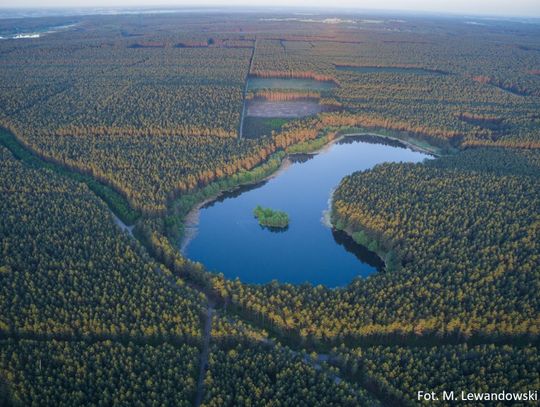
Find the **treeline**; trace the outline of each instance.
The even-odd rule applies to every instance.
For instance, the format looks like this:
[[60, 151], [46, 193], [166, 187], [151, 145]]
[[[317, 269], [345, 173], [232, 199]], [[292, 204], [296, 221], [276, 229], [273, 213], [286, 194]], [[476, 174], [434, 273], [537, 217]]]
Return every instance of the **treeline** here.
[[0, 129], [0, 144], [6, 147], [17, 159], [22, 161], [24, 164], [33, 168], [44, 168], [80, 182], [84, 183], [97, 195], [104, 200], [116, 215], [124, 222], [128, 224], [132, 224], [140, 217], [140, 213], [131, 207], [128, 201], [120, 194], [115, 190], [104, 183], [97, 180], [92, 176], [68, 169], [54, 163], [46, 161], [30, 151], [30, 150], [17, 140], [15, 136], [7, 131]]
[[21, 137], [39, 136], [39, 133], [80, 135], [122, 132], [139, 134], [168, 135], [214, 134], [222, 136], [235, 135], [242, 107], [242, 91], [251, 53], [250, 49], [219, 48], [211, 49], [142, 47], [138, 49], [126, 48], [120, 43], [107, 47], [89, 46], [80, 35], [76, 34], [62, 42], [43, 42], [37, 51], [23, 44], [7, 54], [1, 76], [2, 83], [18, 83], [18, 85], [5, 87], [1, 97], [3, 114], [10, 124], [26, 127]]
[[[388, 403], [405, 406], [432, 405], [434, 400], [418, 400], [418, 391], [434, 392], [440, 400], [436, 403], [445, 406], [455, 405], [463, 393], [520, 393], [529, 395], [529, 390], [533, 392], [540, 387], [540, 360], [537, 346], [530, 345], [524, 346], [499, 345], [470, 345], [464, 344], [455, 346], [421, 347], [378, 346], [361, 349], [357, 348], [350, 350], [342, 349], [337, 352], [340, 365], [351, 374], [356, 377]], [[482, 402], [469, 402], [473, 405], [506, 405], [505, 400], [498, 402], [489, 400]], [[454, 392], [455, 400], [443, 400], [443, 391]], [[535, 400], [509, 403], [513, 405], [527, 405], [535, 401]]]
[[169, 270], [151, 260], [138, 244], [122, 233], [115, 225], [104, 203], [94, 196], [85, 185], [61, 177], [48, 170], [29, 168], [13, 158], [7, 150], [1, 147], [0, 165], [3, 176], [0, 182], [0, 207], [3, 215], [0, 221], [0, 245], [3, 249], [0, 265], [0, 335], [47, 338], [66, 337], [125, 339], [145, 341], [187, 341], [194, 344], [199, 343], [203, 299], [180, 280], [176, 283], [168, 281], [172, 276]]
[[[23, 42], [5, 54], [0, 81], [14, 86], [6, 86], [0, 96], [0, 123], [14, 133], [27, 146], [42, 156], [91, 175], [105, 182], [130, 200], [131, 206], [150, 212], [162, 212], [168, 195], [177, 189], [176, 184], [179, 180], [191, 185], [194, 180], [186, 180], [185, 174], [204, 172], [206, 166], [213, 163], [212, 169], [224, 166], [207, 155], [200, 164], [184, 165], [180, 174], [171, 168], [183, 166], [178, 162], [179, 157], [188, 158], [192, 138], [195, 149], [202, 144], [210, 150], [209, 154], [222, 157], [224, 161], [235, 160], [235, 156], [228, 156], [221, 142], [212, 145], [212, 138], [236, 138], [242, 107], [242, 96], [251, 50], [218, 48], [206, 49], [142, 48], [138, 49], [126, 48], [124, 40], [106, 30], [101, 31], [90, 25], [92, 34], [71, 32], [71, 37], [58, 42], [41, 41], [37, 50]], [[149, 153], [138, 149], [141, 144], [157, 158], [152, 174], [144, 171], [151, 163], [145, 159], [130, 156]], [[162, 156], [169, 156], [168, 168], [158, 164]], [[109, 46], [99, 44], [101, 37], [109, 37]], [[134, 181], [138, 173], [148, 181]], [[235, 143], [231, 141], [229, 151], [230, 155]], [[150, 181], [145, 187], [139, 184]]]
[[[332, 77], [340, 86], [331, 90], [331, 97], [348, 111], [367, 116], [383, 116], [391, 121], [402, 121], [412, 128], [421, 126], [437, 129], [437, 133], [448, 133], [454, 131], [460, 135], [459, 141], [472, 145], [496, 145], [512, 147], [539, 148], [537, 136], [540, 124], [536, 114], [539, 104], [540, 81], [535, 76], [523, 71], [522, 66], [538, 64], [538, 55], [521, 51], [517, 53], [510, 46], [514, 40], [511, 34], [503, 39], [509, 43], [509, 48], [494, 47], [488, 40], [490, 33], [477, 37], [474, 43], [441, 36], [427, 41], [421, 33], [410, 33], [408, 41], [392, 41], [376, 32], [362, 31], [361, 42], [319, 41], [316, 32], [299, 41], [280, 41], [272, 38], [258, 40], [253, 70], [279, 76], [291, 76], [291, 72], [316, 72], [321, 78]], [[361, 72], [340, 70], [338, 66], [399, 67], [424, 67], [421, 73], [413, 69], [392, 72], [379, 71]], [[477, 82], [471, 79], [484, 69], [491, 71], [493, 77], [506, 78], [494, 86], [484, 81]], [[503, 119], [497, 126], [493, 123], [463, 120], [459, 117], [466, 113], [479, 116], [495, 116]], [[471, 54], [479, 55], [473, 60], [463, 57]], [[359, 35], [350, 32], [351, 40]]]
[[277, 345], [273, 348], [261, 345], [238, 345], [228, 350], [223, 350], [216, 346], [212, 346], [209, 361], [209, 368], [206, 375], [204, 406], [243, 406], [256, 405], [260, 406], [285, 405], [333, 406], [379, 406], [378, 402], [369, 396], [365, 390], [344, 381], [337, 381], [325, 372], [316, 369], [297, 355]]
[[294, 78], [313, 79], [319, 81], [332, 82], [336, 83], [337, 82], [335, 78], [331, 76], [317, 73], [310, 71], [292, 71], [270, 70], [271, 71], [263, 70], [263, 71], [254, 69], [250, 73], [251, 76], [265, 78]]
[[293, 100], [314, 99], [320, 99], [321, 93], [317, 91], [311, 91], [283, 90], [261, 89], [262, 90], [251, 91], [246, 95], [246, 99], [250, 100], [258, 98], [264, 99], [272, 101], [289, 101]]
[[85, 405], [160, 405], [191, 406], [195, 392], [199, 353], [197, 348], [189, 345], [174, 346], [169, 344], [153, 345], [142, 345], [131, 342], [121, 343], [109, 341], [90, 343], [82, 341], [41, 341], [5, 339], [0, 341], [0, 375], [8, 381], [11, 403], [15, 406], [62, 406]]
[[120, 135], [116, 136], [89, 136], [84, 137], [64, 136], [59, 138], [55, 136], [41, 136], [38, 149], [30, 143], [28, 147], [36, 150], [47, 159], [90, 175], [119, 191], [124, 195], [132, 207], [146, 214], [164, 214], [168, 202], [178, 194], [187, 192], [206, 185], [213, 181], [230, 177], [239, 172], [251, 169], [265, 161], [269, 156], [279, 150], [302, 141], [316, 138], [323, 127], [324, 122], [316, 122], [316, 128], [308, 127], [313, 123], [307, 122], [284, 127], [283, 131], [274, 138], [265, 138], [256, 140], [244, 139], [240, 140], [207, 136], [192, 137], [186, 136], [165, 137]]
[[[246, 96], [246, 100], [261, 99], [272, 101], [289, 101], [300, 100], [315, 99], [322, 105], [330, 106], [335, 108], [344, 106], [343, 104], [335, 98], [328, 95], [324, 96], [321, 92], [308, 90], [304, 91], [282, 89], [284, 90], [261, 89], [261, 90], [251, 91], [250, 90]], [[246, 134], [249, 135], [248, 131]]]

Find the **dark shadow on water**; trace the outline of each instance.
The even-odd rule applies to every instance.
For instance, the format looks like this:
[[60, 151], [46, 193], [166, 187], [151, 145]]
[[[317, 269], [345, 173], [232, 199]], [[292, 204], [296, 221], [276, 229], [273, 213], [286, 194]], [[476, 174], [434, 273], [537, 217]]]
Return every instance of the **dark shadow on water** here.
[[405, 144], [398, 140], [392, 139], [387, 138], [380, 136], [365, 134], [366, 135], [361, 135], [347, 136], [338, 141], [337, 144], [352, 144], [358, 142], [364, 142], [372, 144], [380, 144], [392, 147], [396, 147], [406, 149], [407, 147]]
[[254, 184], [244, 185], [234, 189], [230, 191], [226, 191], [222, 193], [215, 199], [203, 205], [202, 205], [201, 209], [211, 208], [215, 203], [220, 203], [230, 198], [235, 198], [241, 195], [246, 192], [259, 188], [265, 185], [269, 180], [265, 180]]
[[332, 228], [332, 232], [335, 242], [344, 247], [348, 252], [352, 253], [356, 258], [362, 262], [367, 264], [372, 267], [376, 268], [379, 272], [384, 270], [385, 265], [382, 259], [375, 253], [369, 250], [365, 247], [357, 243], [348, 235], [345, 232], [333, 229]]
[[313, 154], [296, 153], [294, 154], [289, 155], [289, 158], [292, 163], [304, 163], [314, 158], [315, 155]]
[[264, 226], [259, 224], [259, 225], [261, 229], [269, 231], [273, 233], [283, 233], [289, 230], [289, 226], [288, 224], [286, 227], [280, 227]]

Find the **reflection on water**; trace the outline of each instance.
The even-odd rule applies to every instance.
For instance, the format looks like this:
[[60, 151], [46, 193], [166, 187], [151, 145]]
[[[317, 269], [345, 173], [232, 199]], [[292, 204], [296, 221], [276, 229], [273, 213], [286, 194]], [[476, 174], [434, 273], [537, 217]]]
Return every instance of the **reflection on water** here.
[[268, 181], [266, 180], [260, 182], [252, 184], [247, 185], [243, 185], [229, 191], [224, 192], [214, 199], [202, 205], [201, 209], [210, 208], [216, 204], [224, 201], [231, 198], [235, 198], [241, 195], [246, 192], [259, 188], [265, 184]]
[[316, 156], [313, 154], [308, 154], [296, 153], [298, 154], [293, 154], [289, 156], [289, 160], [293, 163], [304, 163], [314, 158]]
[[358, 244], [348, 235], [345, 232], [333, 229], [332, 232], [333, 237], [336, 243], [344, 247], [348, 252], [353, 254], [360, 261], [369, 265], [374, 268], [378, 271], [382, 271], [385, 265], [382, 259], [375, 253], [363, 246]]
[[288, 231], [289, 227], [289, 225], [288, 225], [284, 227], [276, 227], [259, 225], [261, 229], [266, 230], [272, 233], [284, 233]]
[[373, 144], [380, 144], [393, 147], [406, 149], [408, 147], [404, 143], [400, 141], [395, 139], [387, 138], [369, 134], [360, 134], [357, 135], [345, 137], [339, 140], [337, 144], [352, 144], [358, 142], [363, 142]]

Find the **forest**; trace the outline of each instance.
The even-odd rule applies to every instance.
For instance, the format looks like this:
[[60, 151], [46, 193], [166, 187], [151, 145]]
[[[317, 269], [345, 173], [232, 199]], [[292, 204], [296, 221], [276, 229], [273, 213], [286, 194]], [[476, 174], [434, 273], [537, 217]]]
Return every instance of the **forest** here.
[[[356, 16], [342, 16], [342, 21], [251, 13], [177, 13], [0, 19], [0, 35], [40, 31], [40, 38], [0, 39], [0, 387], [0, 404], [19, 406], [76, 405], [282, 406], [289, 405], [413, 406], [430, 404], [416, 400], [417, 390], [520, 391], [538, 390], [540, 315], [540, 75], [540, 25], [498, 20], [475, 26], [458, 17], [382, 17], [377, 24]], [[401, 140], [400, 146], [422, 147], [433, 156], [420, 163], [387, 163], [347, 176], [337, 184], [330, 201], [331, 225], [379, 255], [385, 269], [340, 288], [282, 283], [250, 284], [228, 278], [182, 255], [179, 249], [186, 216], [197, 206], [225, 192], [266, 180], [281, 167], [289, 154], [315, 152], [347, 133], [375, 133]], [[332, 106], [332, 110], [298, 119], [244, 117], [249, 100], [292, 101], [307, 98]], [[322, 89], [248, 89], [248, 79], [309, 79], [328, 84]], [[51, 33], [48, 27], [69, 26]]]
[[[149, 213], [164, 213], [171, 197], [242, 169], [250, 169], [264, 161], [270, 153], [282, 148], [281, 144], [263, 137], [254, 142], [249, 136], [237, 140], [242, 109], [244, 84], [248, 75], [310, 78], [334, 82], [337, 86], [323, 92], [321, 99], [341, 107], [338, 112], [323, 114], [326, 118], [322, 126], [360, 123], [367, 127], [386, 128], [426, 135], [464, 146], [493, 145], [537, 148], [540, 125], [537, 109], [540, 96], [540, 76], [531, 73], [537, 66], [534, 25], [519, 28], [521, 34], [481, 35], [476, 28], [451, 20], [442, 23], [447, 30], [459, 29], [462, 41], [432, 27], [429, 21], [406, 21], [393, 33], [388, 33], [384, 26], [358, 30], [337, 26], [262, 21], [256, 16], [246, 18], [202, 16], [192, 22], [188, 16], [154, 16], [150, 23], [162, 27], [158, 34], [129, 16], [82, 17], [77, 30], [61, 32], [39, 41], [0, 42], [1, 66], [0, 124], [14, 133], [27, 146], [45, 158], [93, 176], [113, 187], [125, 196], [133, 207]], [[366, 72], [339, 69], [343, 66], [423, 68], [434, 74], [411, 74], [385, 70]], [[294, 127], [294, 138], [313, 138], [311, 119]], [[429, 41], [425, 41], [425, 34], [413, 30], [416, 23], [430, 30]], [[10, 20], [5, 20], [1, 29], [10, 30]], [[207, 34], [205, 26], [214, 25], [215, 32]], [[259, 94], [270, 96], [271, 92], [260, 90]]]
[[[517, 347], [506, 345], [498, 346], [493, 344], [472, 346], [464, 344], [461, 345], [446, 345], [439, 347], [390, 347], [378, 346], [362, 349], [347, 350], [343, 353], [336, 351], [341, 364], [353, 374], [365, 379], [366, 386], [381, 394], [385, 394], [387, 402], [391, 403], [396, 400], [414, 399], [418, 390], [428, 388], [440, 395], [443, 390], [452, 389], [456, 394], [473, 391], [490, 393], [495, 392], [526, 392], [539, 386], [537, 373], [540, 366], [537, 349], [531, 346]], [[440, 401], [439, 405], [454, 405], [451, 401]], [[403, 405], [416, 405], [416, 403], [408, 402]], [[423, 405], [432, 405], [427, 401], [423, 401]]]
[[274, 210], [270, 208], [264, 208], [259, 205], [257, 205], [253, 212], [258, 221], [260, 225], [272, 228], [284, 228], [288, 227], [289, 223], [289, 217], [286, 212]]
[[60, 338], [66, 336], [101, 338], [132, 336], [145, 340], [165, 335], [174, 340], [196, 343], [200, 340], [199, 326], [201, 315], [202, 301], [198, 293], [183, 284], [171, 284], [159, 275], [171, 275], [170, 271], [155, 262], [126, 236], [118, 231], [105, 204], [94, 196], [85, 185], [55, 175], [47, 170], [29, 168], [12, 157], [10, 152], [2, 147], [0, 164], [3, 175], [0, 188], [2, 195], [0, 232], [2, 237], [1, 312], [0, 323], [3, 332], [14, 335]]

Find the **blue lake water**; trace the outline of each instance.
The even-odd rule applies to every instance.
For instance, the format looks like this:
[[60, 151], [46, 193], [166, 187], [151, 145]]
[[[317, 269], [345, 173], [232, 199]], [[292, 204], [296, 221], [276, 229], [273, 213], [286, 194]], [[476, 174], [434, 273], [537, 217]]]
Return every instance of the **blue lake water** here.
[[[191, 259], [203, 263], [209, 270], [222, 273], [229, 279], [239, 278], [245, 283], [267, 283], [274, 279], [283, 282], [299, 284], [307, 281], [314, 285], [322, 284], [331, 287], [344, 286], [356, 277], [369, 275], [382, 267], [382, 263], [378, 257], [355, 243], [349, 237], [326, 226], [322, 220], [324, 211], [328, 209], [330, 194], [343, 177], [356, 171], [368, 169], [381, 162], [420, 162], [428, 155], [402, 147], [364, 142], [356, 139], [347, 138], [330, 146], [315, 156], [293, 156], [291, 165], [273, 178], [263, 183], [227, 194], [202, 208], [196, 223], [190, 226], [198, 228], [196, 234], [184, 249], [184, 254]], [[261, 227], [253, 215], [253, 210], [257, 205], [287, 212], [291, 221], [287, 230], [276, 232]]]

